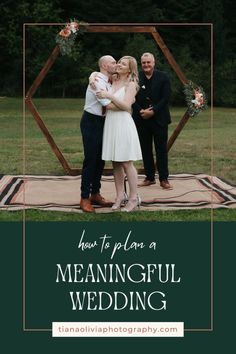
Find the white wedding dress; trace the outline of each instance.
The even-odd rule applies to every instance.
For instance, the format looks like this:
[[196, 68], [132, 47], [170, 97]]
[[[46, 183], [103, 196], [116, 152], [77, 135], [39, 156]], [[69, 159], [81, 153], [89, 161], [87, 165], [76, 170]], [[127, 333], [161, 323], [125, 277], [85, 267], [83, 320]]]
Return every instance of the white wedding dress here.
[[[138, 135], [135, 124], [131, 115], [131, 114], [125, 111], [116, 111], [108, 110], [106, 115], [103, 136], [102, 159], [106, 161], [114, 161], [118, 162], [142, 160], [142, 155]], [[116, 91], [114, 95], [118, 98], [122, 100], [125, 95], [125, 85]]]

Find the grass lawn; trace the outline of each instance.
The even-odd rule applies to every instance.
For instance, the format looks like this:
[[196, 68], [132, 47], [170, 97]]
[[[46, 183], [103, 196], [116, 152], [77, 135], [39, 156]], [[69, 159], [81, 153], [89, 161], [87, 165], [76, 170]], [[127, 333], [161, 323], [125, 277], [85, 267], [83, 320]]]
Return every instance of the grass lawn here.
[[[210, 110], [205, 111], [189, 121], [170, 151], [169, 156], [169, 172], [174, 174], [183, 172], [190, 173], [204, 173], [211, 174], [211, 160], [213, 164], [213, 174], [236, 185], [236, 151], [235, 146], [236, 114], [234, 109], [222, 108], [214, 108], [213, 130], [211, 132], [211, 121]], [[84, 101], [80, 99], [34, 99], [34, 103], [41, 114], [46, 125], [71, 167], [81, 167], [83, 158], [83, 150], [79, 125]], [[1, 174], [21, 174], [23, 170], [23, 137], [22, 100], [17, 98], [0, 98], [0, 119], [1, 123], [0, 136], [0, 158]], [[176, 221], [194, 221], [210, 220], [210, 210], [191, 211], [145, 212], [137, 212], [126, 215], [115, 214], [92, 215], [26, 210], [26, 219], [39, 221], [58, 220], [88, 221], [93, 220], [114, 220], [131, 221], [135, 220]], [[61, 166], [35, 122], [30, 113], [26, 109], [25, 140], [25, 162], [26, 174], [65, 175]], [[236, 210], [220, 210], [214, 211], [214, 220], [227, 221], [236, 219]], [[172, 120], [169, 130], [170, 135], [185, 111], [185, 107], [175, 107], [171, 108]], [[9, 221], [22, 220], [22, 212], [12, 212], [0, 211], [0, 220]], [[213, 145], [210, 144], [213, 135]], [[142, 166], [139, 162], [136, 167]]]
[[[208, 210], [202, 210], [194, 211], [196, 210], [164, 211], [152, 212], [148, 211], [144, 212], [138, 211], [129, 214], [127, 213], [92, 214], [84, 213], [77, 213], [55, 212], [50, 211], [28, 210], [25, 211], [25, 221], [35, 221], [39, 222], [48, 221], [75, 221], [79, 222], [100, 221], [120, 221], [124, 222], [145, 221], [164, 222], [175, 221], [211, 221], [211, 210], [207, 209]], [[218, 209], [213, 212], [213, 221], [236, 221], [236, 212], [233, 210]], [[0, 214], [0, 221], [23, 221], [23, 211], [6, 212], [2, 211]]]

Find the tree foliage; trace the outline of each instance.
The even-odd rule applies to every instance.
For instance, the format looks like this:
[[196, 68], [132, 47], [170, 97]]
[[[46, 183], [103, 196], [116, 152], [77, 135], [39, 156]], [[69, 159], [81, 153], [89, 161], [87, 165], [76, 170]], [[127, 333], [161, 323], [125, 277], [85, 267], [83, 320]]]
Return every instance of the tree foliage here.
[[[30, 86], [55, 46], [55, 37], [62, 27], [58, 26], [46, 26], [32, 25], [36, 23], [64, 23], [73, 18], [91, 23], [176, 23], [180, 22], [195, 23], [214, 23], [214, 104], [233, 106], [235, 94], [235, 80], [234, 75], [236, 63], [235, 56], [235, 29], [233, 25], [235, 9], [235, 0], [229, 0], [204, 0], [190, 0], [186, 2], [177, 2], [173, 0], [138, 0], [131, 2], [125, 1], [89, 0], [85, 1], [71, 0], [21, 0], [17, 2], [12, 0], [2, 0], [0, 4], [0, 12], [3, 20], [0, 25], [0, 65], [2, 84], [0, 90], [0, 96], [16, 96], [22, 94], [22, 80], [23, 54], [22, 56], [23, 23], [33, 23], [26, 26], [26, 87]], [[90, 72], [97, 69], [97, 60], [101, 55], [110, 54], [118, 59], [125, 54], [133, 55], [139, 60], [141, 54], [145, 51], [153, 52], [156, 58], [157, 66], [168, 73], [171, 77], [173, 92], [171, 101], [175, 104], [184, 104], [183, 87], [162, 53], [149, 34], [136, 34], [112, 33], [106, 34], [90, 33], [78, 38], [70, 57], [59, 57], [43, 82], [36, 94], [43, 97], [76, 97], [83, 96]], [[211, 57], [210, 46], [211, 40], [209, 26], [157, 26], [158, 30], [180, 67], [188, 78], [202, 86], [210, 98], [210, 73]]]

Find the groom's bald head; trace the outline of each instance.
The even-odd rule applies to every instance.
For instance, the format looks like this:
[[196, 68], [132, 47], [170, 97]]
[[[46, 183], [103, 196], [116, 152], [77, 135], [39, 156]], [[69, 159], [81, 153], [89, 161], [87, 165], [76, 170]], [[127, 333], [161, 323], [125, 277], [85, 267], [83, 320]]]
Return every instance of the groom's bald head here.
[[113, 74], [115, 72], [116, 66], [116, 61], [112, 56], [108, 55], [103, 55], [98, 61], [98, 65], [100, 69], [101, 72], [107, 72], [109, 74]]
[[100, 57], [98, 61], [98, 65], [100, 69], [101, 68], [105, 65], [112, 60], [113, 60], [115, 59], [111, 56], [109, 55], [105, 55], [101, 57]]

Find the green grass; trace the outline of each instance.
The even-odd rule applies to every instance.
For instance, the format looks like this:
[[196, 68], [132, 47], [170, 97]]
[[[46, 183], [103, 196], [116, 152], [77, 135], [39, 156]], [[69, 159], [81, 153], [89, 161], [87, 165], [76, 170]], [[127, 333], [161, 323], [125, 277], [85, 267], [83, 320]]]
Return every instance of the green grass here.
[[[169, 169], [172, 174], [184, 172], [189, 173], [204, 173], [211, 174], [211, 160], [213, 160], [213, 174], [236, 185], [236, 153], [235, 146], [236, 114], [234, 109], [222, 108], [214, 108], [213, 130], [211, 132], [211, 119], [210, 110], [204, 111], [195, 118], [189, 120], [178, 138], [169, 153]], [[83, 159], [83, 150], [79, 126], [84, 103], [83, 99], [34, 99], [35, 104], [51, 134], [71, 167], [81, 167]], [[1, 123], [0, 136], [0, 174], [21, 174], [23, 170], [23, 133], [22, 100], [17, 98], [0, 98], [0, 119]], [[26, 109], [25, 130], [25, 174], [65, 175], [65, 173], [30, 113]], [[25, 213], [30, 220], [81, 220], [86, 221], [95, 220], [120, 220], [124, 221], [133, 220], [177, 221], [186, 220], [209, 220], [210, 210], [193, 211], [143, 212], [138, 212], [123, 216], [116, 214], [91, 215], [54, 212], [47, 212], [29, 210]], [[169, 130], [170, 136], [185, 111], [184, 107], [171, 108], [172, 120]], [[220, 210], [214, 211], [214, 220], [236, 220], [236, 210]], [[21, 213], [1, 211], [0, 220], [21, 220]], [[136, 167], [142, 167], [141, 161]], [[213, 145], [210, 143], [213, 135]], [[110, 167], [110, 163], [105, 166]]]
[[[25, 211], [25, 221], [35, 221], [39, 222], [48, 221], [75, 221], [79, 222], [100, 221], [120, 221], [124, 222], [133, 221], [152, 221], [156, 222], [183, 221], [211, 221], [211, 210], [207, 209], [198, 211], [192, 210], [162, 211], [152, 212], [148, 211], [144, 212], [138, 211], [129, 214], [123, 213], [95, 214], [55, 212], [50, 211], [28, 210]], [[236, 221], [236, 213], [234, 210], [224, 209], [218, 209], [213, 211], [213, 221]], [[0, 213], [0, 221], [23, 221], [23, 211], [3, 212]]]

